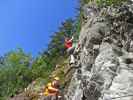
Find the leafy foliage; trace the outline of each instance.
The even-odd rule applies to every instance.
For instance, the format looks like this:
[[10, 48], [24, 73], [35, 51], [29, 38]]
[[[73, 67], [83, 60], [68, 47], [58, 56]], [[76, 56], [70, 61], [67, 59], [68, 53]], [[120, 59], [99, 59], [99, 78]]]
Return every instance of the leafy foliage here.
[[28, 55], [24, 54], [24, 53], [20, 48], [19, 50], [12, 52], [9, 53], [5, 55], [4, 60], [4, 61], [0, 66], [0, 92], [1, 90], [0, 95], [0, 97], [11, 96], [12, 96], [21, 91], [22, 91], [21, 89], [25, 87], [30, 81], [31, 83], [32, 77], [32, 75], [29, 67], [26, 66], [29, 66], [31, 57]]
[[116, 5], [121, 3], [122, 2], [127, 0], [98, 0], [96, 1], [98, 5], [109, 5], [107, 6], [112, 5]]
[[88, 4], [90, 2], [95, 2], [99, 5], [115, 5], [120, 3], [124, 1], [127, 1], [125, 0], [80, 0], [81, 5]]

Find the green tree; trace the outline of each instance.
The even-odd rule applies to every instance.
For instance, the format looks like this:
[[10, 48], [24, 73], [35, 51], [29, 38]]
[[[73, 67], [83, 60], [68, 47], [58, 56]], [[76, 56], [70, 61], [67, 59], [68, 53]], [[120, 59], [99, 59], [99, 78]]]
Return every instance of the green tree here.
[[0, 73], [0, 97], [5, 97], [12, 96], [19, 92], [24, 88], [30, 83], [32, 79], [32, 75], [29, 65], [30, 65], [30, 61], [31, 59], [30, 55], [26, 55], [23, 51], [22, 49], [18, 49], [18, 50], [7, 53], [4, 57], [3, 63], [1, 64]]
[[88, 4], [90, 2], [95, 2], [99, 5], [101, 6], [104, 5], [109, 5], [107, 6], [112, 5], [114, 5], [119, 4], [124, 1], [128, 1], [126, 0], [80, 0], [80, 3], [83, 7], [84, 4]]

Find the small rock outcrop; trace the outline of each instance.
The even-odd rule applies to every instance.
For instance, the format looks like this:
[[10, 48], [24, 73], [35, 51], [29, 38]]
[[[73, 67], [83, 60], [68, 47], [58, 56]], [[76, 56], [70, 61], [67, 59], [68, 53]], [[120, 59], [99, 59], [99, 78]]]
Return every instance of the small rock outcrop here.
[[76, 70], [71, 80], [70, 87], [69, 85], [68, 90], [66, 96], [65, 95], [66, 100], [120, 100], [133, 100], [133, 4], [130, 0], [129, 2], [124, 2], [117, 6], [111, 6], [100, 8], [88, 4], [84, 9], [91, 11], [91, 14], [85, 13], [86, 20], [82, 28], [79, 39], [81, 45], [80, 60], [77, 61], [80, 63], [80, 67], [76, 69]]

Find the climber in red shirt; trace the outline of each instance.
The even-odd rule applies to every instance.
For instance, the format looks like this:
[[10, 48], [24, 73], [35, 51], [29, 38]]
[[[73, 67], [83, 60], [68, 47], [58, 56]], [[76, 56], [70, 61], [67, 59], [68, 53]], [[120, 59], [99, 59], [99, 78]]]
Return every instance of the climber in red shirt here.
[[67, 36], [65, 39], [65, 46], [68, 50], [69, 49], [73, 46], [73, 36], [70, 40]]
[[73, 36], [71, 39], [67, 37], [65, 39], [65, 47], [67, 50], [67, 52], [70, 56], [70, 64], [74, 64], [75, 62], [74, 55], [73, 55], [75, 48], [73, 45]]

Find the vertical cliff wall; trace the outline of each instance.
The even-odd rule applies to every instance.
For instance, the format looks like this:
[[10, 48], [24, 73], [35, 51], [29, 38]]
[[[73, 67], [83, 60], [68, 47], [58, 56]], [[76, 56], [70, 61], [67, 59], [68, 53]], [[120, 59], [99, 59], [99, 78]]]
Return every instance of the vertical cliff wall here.
[[132, 2], [125, 2], [118, 6], [115, 6], [99, 8], [97, 6], [93, 5], [89, 5], [89, 4], [84, 7], [83, 6], [86, 19], [85, 23], [82, 27], [79, 39], [81, 46], [81, 50], [79, 54], [80, 59], [77, 61], [80, 63], [73, 76], [69, 87], [66, 96], [66, 100], [114, 100], [112, 99], [119, 100], [133, 100], [133, 7]]

